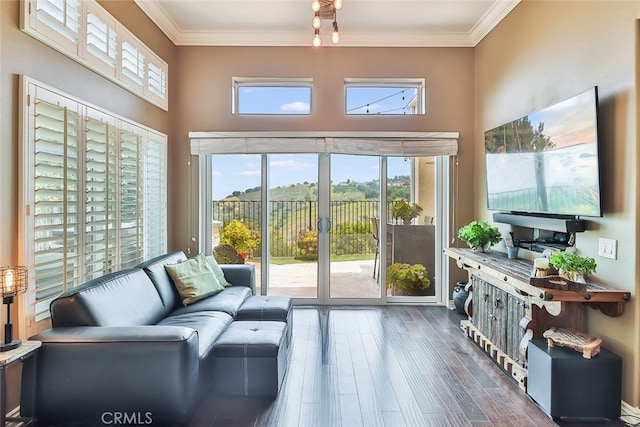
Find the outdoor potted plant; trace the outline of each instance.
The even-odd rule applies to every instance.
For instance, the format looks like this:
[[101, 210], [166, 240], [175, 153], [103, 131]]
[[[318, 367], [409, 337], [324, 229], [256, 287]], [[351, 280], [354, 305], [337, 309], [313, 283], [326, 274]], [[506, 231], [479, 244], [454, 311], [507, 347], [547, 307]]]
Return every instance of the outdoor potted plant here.
[[248, 253], [259, 246], [260, 242], [259, 234], [238, 220], [233, 220], [223, 227], [220, 233], [220, 244], [226, 244], [231, 246], [245, 259]]
[[412, 219], [417, 217], [424, 209], [416, 203], [411, 204], [405, 199], [399, 199], [394, 201], [391, 207], [391, 214], [393, 219], [402, 219], [404, 224], [407, 225], [411, 223]]
[[427, 289], [430, 285], [430, 280], [428, 277], [426, 267], [421, 264], [393, 263], [387, 269], [387, 287], [392, 290], [392, 295], [403, 295], [408, 296], [425, 295]]
[[583, 257], [575, 253], [563, 251], [559, 251], [552, 253], [549, 257], [549, 261], [551, 265], [557, 269], [560, 276], [565, 278], [574, 282], [583, 283], [585, 282], [585, 276], [595, 273], [597, 266], [595, 259], [590, 257]]
[[458, 230], [458, 238], [467, 243], [469, 247], [477, 251], [482, 252], [486, 251], [491, 245], [499, 243], [502, 238], [500, 231], [497, 227], [493, 227], [485, 221], [473, 221]]

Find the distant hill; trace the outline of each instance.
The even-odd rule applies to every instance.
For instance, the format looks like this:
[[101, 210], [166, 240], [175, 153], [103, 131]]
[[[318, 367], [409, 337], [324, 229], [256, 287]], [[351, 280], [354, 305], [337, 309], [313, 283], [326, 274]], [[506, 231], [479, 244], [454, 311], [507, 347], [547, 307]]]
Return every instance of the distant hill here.
[[[336, 201], [377, 200], [379, 197], [379, 180], [364, 182], [360, 182], [348, 180], [334, 185], [331, 194], [331, 200]], [[315, 183], [304, 182], [287, 186], [276, 187], [270, 191], [270, 199], [273, 201], [288, 201], [315, 200], [317, 197], [317, 187]], [[410, 199], [410, 176], [397, 176], [392, 178], [388, 179], [388, 192], [387, 196], [389, 201], [401, 198]], [[259, 201], [261, 196], [260, 187], [255, 187], [242, 192], [236, 191], [226, 199], [233, 198], [240, 201]]]

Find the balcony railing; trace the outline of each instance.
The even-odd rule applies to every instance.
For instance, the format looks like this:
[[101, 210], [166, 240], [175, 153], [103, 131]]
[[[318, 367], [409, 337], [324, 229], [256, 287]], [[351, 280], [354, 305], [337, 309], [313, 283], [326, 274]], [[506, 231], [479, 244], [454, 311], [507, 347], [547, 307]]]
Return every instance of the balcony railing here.
[[[331, 227], [331, 246], [330, 251], [332, 255], [373, 254], [375, 250], [375, 243], [372, 233], [371, 217], [379, 217], [379, 201], [332, 201], [330, 205]], [[301, 254], [297, 244], [299, 235], [304, 232], [316, 229], [318, 218], [318, 201], [270, 201], [269, 206], [269, 225], [270, 255], [274, 257], [292, 257]], [[222, 222], [223, 226], [236, 218], [253, 230], [261, 231], [261, 217], [263, 213], [263, 207], [261, 201], [213, 201], [213, 220]], [[387, 214], [390, 219], [391, 202], [387, 204]], [[256, 255], [260, 253], [260, 247], [254, 251]]]

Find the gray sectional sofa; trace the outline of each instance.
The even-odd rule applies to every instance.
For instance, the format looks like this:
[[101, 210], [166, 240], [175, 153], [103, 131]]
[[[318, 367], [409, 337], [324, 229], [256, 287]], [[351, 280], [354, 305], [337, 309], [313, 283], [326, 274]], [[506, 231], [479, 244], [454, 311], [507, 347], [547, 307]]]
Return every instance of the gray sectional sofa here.
[[[188, 423], [197, 400], [208, 390], [227, 395], [272, 396], [277, 394], [287, 368], [292, 326], [291, 299], [286, 297], [255, 296], [255, 269], [249, 265], [221, 265], [226, 280], [232, 285], [215, 295], [184, 306], [171, 278], [163, 266], [187, 259], [183, 252], [174, 252], [143, 263], [133, 269], [113, 273], [90, 281], [56, 298], [50, 306], [52, 328], [30, 338], [43, 342], [37, 356], [24, 362], [21, 403], [21, 414], [36, 417], [42, 425], [102, 425], [113, 421], [115, 415], [158, 425], [180, 425]], [[30, 368], [36, 363], [34, 376]]]

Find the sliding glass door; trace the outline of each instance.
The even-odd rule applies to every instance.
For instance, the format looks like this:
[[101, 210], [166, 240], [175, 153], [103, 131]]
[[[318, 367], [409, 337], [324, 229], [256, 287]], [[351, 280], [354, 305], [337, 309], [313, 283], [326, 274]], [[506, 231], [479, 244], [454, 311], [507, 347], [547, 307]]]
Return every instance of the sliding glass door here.
[[[434, 300], [439, 295], [437, 279], [437, 217], [435, 191], [435, 158], [382, 157], [333, 154], [258, 154], [254, 155], [211, 155], [211, 192], [213, 199], [209, 225], [211, 245], [222, 262], [244, 262], [256, 265], [259, 294], [286, 295], [311, 303], [373, 303]], [[401, 286], [393, 277], [393, 270], [398, 267], [420, 269], [428, 279], [421, 289]], [[394, 206], [400, 199], [421, 207], [408, 225], [400, 218], [394, 217]]]
[[378, 270], [378, 237], [374, 231], [375, 222], [379, 219], [380, 193], [380, 158], [372, 156], [332, 155], [330, 159], [330, 194], [329, 215], [331, 226], [329, 238], [329, 299], [350, 299], [355, 298], [378, 299], [382, 297]]

